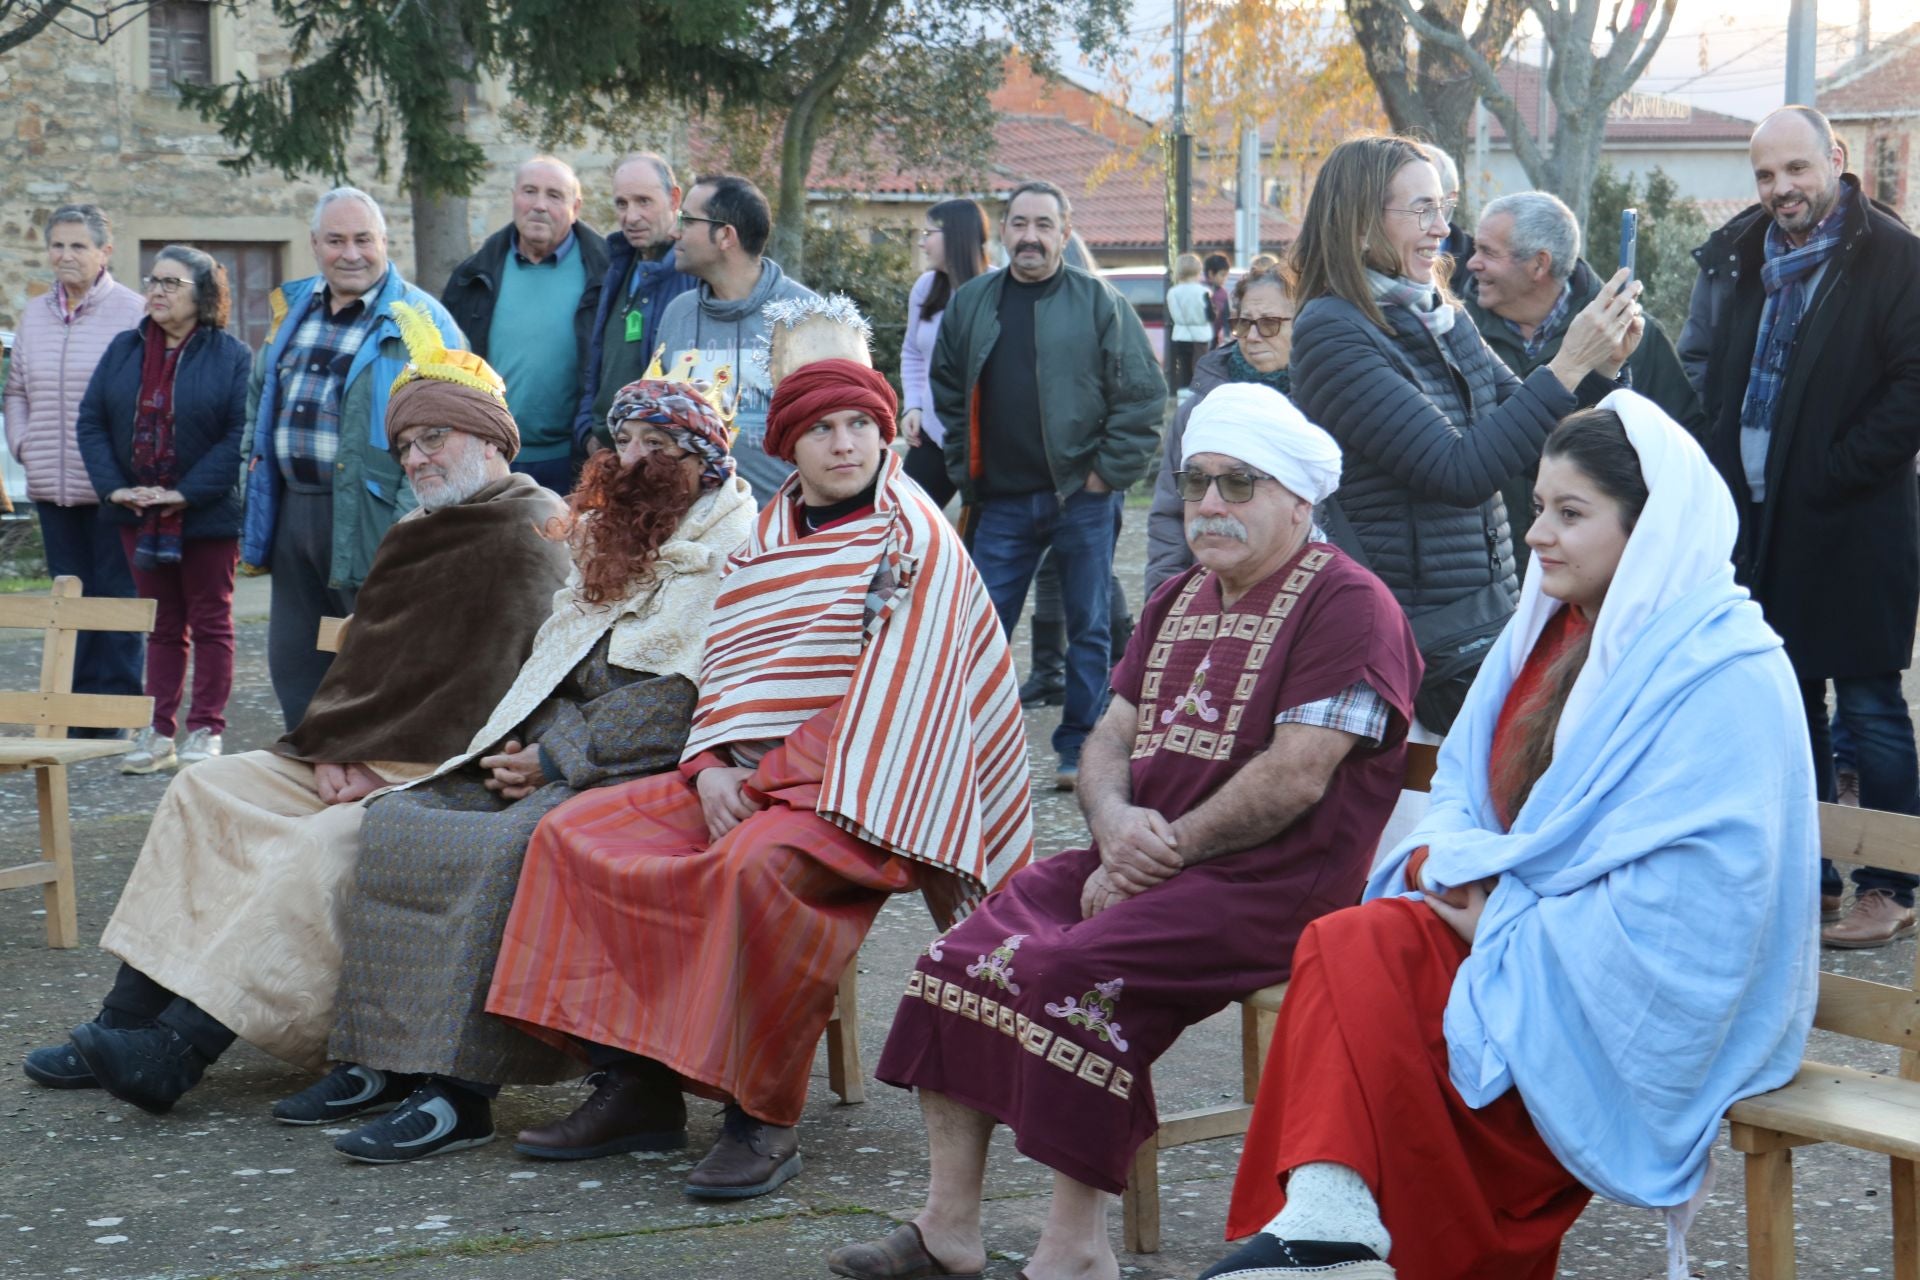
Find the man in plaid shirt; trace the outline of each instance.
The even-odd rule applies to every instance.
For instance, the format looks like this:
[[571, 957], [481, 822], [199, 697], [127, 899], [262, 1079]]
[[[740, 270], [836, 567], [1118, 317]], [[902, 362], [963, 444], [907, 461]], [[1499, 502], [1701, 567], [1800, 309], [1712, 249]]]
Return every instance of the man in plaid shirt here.
[[439, 302], [406, 281], [387, 259], [385, 217], [372, 197], [349, 186], [322, 195], [311, 220], [311, 244], [320, 275], [286, 284], [274, 294], [276, 329], [256, 362], [249, 404], [251, 430], [242, 549], [243, 564], [272, 574], [268, 670], [289, 731], [299, 722], [332, 657], [315, 649], [319, 618], [348, 615], [379, 541], [394, 520], [416, 505], [403, 473], [387, 449], [384, 414], [391, 385], [408, 358], [389, 306], [403, 300], [429, 313], [449, 348], [465, 348], [465, 338]]

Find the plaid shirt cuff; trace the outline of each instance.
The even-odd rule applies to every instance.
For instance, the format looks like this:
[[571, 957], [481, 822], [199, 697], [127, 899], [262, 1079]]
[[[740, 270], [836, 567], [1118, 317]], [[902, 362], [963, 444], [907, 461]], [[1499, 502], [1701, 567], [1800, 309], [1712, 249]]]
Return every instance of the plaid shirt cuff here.
[[1287, 710], [1276, 716], [1275, 724], [1302, 724], [1342, 731], [1360, 737], [1370, 746], [1377, 747], [1384, 738], [1390, 718], [1390, 707], [1366, 682], [1357, 682], [1337, 695]]

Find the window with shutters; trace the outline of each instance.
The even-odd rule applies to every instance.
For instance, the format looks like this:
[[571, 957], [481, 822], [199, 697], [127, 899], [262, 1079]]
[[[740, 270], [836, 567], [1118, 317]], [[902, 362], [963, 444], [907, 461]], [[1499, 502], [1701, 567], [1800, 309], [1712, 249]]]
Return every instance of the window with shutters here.
[[147, 10], [149, 53], [149, 87], [156, 92], [173, 92], [178, 84], [206, 85], [212, 83], [211, 30], [211, 5], [205, 0], [160, 0]]
[[1903, 206], [1904, 198], [1907, 141], [1905, 137], [1883, 133], [1873, 138], [1872, 157], [1873, 197], [1897, 209]]

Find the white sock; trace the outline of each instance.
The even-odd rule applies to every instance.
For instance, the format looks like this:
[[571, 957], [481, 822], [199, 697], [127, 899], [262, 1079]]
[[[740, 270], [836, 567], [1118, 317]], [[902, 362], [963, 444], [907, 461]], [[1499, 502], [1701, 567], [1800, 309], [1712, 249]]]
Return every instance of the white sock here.
[[1380, 1218], [1377, 1203], [1361, 1176], [1348, 1166], [1330, 1162], [1316, 1162], [1295, 1167], [1288, 1177], [1286, 1207], [1263, 1231], [1280, 1239], [1352, 1243], [1372, 1249], [1381, 1260], [1387, 1259], [1392, 1240]]

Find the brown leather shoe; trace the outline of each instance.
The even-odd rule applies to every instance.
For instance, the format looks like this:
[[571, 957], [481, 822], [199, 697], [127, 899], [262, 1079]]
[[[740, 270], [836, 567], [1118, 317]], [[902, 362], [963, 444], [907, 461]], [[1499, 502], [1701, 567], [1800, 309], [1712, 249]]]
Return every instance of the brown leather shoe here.
[[1831, 924], [1840, 921], [1844, 914], [1843, 908], [1844, 894], [1828, 894], [1822, 893], [1821, 898], [1821, 920], [1823, 924]]
[[1883, 946], [1895, 940], [1913, 936], [1916, 931], [1916, 916], [1913, 908], [1900, 906], [1887, 889], [1874, 889], [1859, 893], [1843, 920], [1823, 928], [1821, 938], [1824, 946], [1841, 949], [1868, 949]]
[[678, 1075], [660, 1063], [641, 1058], [611, 1066], [598, 1074], [595, 1092], [565, 1119], [550, 1125], [521, 1131], [514, 1149], [521, 1154], [548, 1160], [584, 1160], [624, 1152], [678, 1150], [687, 1144], [686, 1109]]
[[726, 1105], [721, 1136], [705, 1158], [689, 1174], [684, 1189], [689, 1196], [712, 1199], [746, 1199], [766, 1194], [800, 1173], [802, 1165], [796, 1128], [767, 1124], [750, 1117], [735, 1104]]

